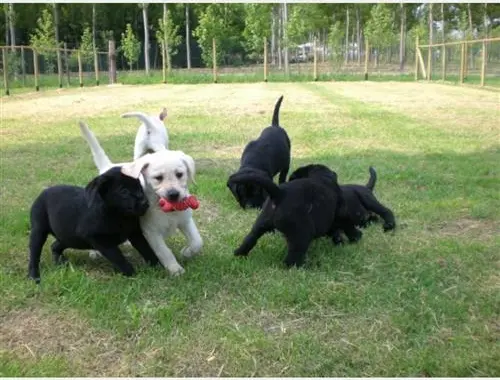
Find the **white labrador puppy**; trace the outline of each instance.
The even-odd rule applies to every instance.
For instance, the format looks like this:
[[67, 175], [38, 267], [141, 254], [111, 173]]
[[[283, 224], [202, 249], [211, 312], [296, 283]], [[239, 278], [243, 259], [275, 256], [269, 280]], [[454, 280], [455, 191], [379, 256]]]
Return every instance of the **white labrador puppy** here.
[[159, 116], [153, 115], [148, 115], [142, 112], [135, 111], [133, 112], [128, 112], [121, 115], [122, 118], [128, 118], [135, 117], [139, 119], [142, 123], [139, 127], [136, 135], [134, 147], [134, 160], [142, 156], [147, 153], [160, 151], [161, 150], [168, 149], [168, 142], [169, 142], [167, 130], [164, 124], [164, 120], [167, 115], [167, 111], [164, 107]]
[[[154, 153], [146, 154], [133, 162], [144, 168], [141, 180], [150, 204], [148, 211], [140, 220], [142, 230], [146, 239], [165, 268], [173, 275], [183, 274], [184, 270], [179, 264], [171, 250], [167, 246], [164, 239], [174, 234], [178, 229], [185, 235], [188, 244], [180, 252], [185, 257], [192, 257], [200, 252], [203, 242], [192, 216], [192, 210], [177, 211], [166, 213], [162, 211], [158, 204], [160, 197], [173, 201], [181, 200], [189, 196], [188, 183], [194, 182], [195, 170], [194, 159], [181, 151], [174, 151], [165, 149]], [[80, 129], [91, 150], [95, 164], [100, 174], [113, 166], [123, 165], [123, 163], [113, 164], [110, 160], [89, 128], [85, 123], [79, 122]]]

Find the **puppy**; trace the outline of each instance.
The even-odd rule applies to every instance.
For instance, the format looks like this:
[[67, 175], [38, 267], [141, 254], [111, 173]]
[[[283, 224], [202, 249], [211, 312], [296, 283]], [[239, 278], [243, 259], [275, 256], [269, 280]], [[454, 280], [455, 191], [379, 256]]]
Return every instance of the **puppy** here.
[[39, 265], [42, 248], [49, 234], [54, 236], [56, 240], [51, 246], [54, 263], [59, 264], [66, 262], [63, 252], [66, 248], [85, 249], [93, 248], [97, 250], [113, 264], [122, 273], [127, 276], [134, 276], [135, 270], [122, 254], [118, 246], [128, 239], [148, 263], [154, 265], [159, 261], [142, 234], [138, 218], [146, 213], [149, 204], [138, 178], [145, 164], [135, 162], [130, 164], [112, 168], [92, 180], [85, 188], [65, 185], [54, 186], [43, 190], [33, 203], [31, 210], [29, 277], [39, 283], [40, 279]]
[[263, 187], [269, 195], [263, 206], [262, 210], [255, 222], [251, 230], [242, 243], [233, 253], [237, 256], [247, 256], [262, 235], [275, 229], [279, 231], [286, 237], [288, 252], [284, 262], [288, 266], [299, 266], [303, 265], [308, 248], [313, 239], [323, 236], [332, 236], [335, 217], [340, 199], [340, 189], [337, 182], [337, 174], [332, 171], [318, 171], [309, 177], [284, 183], [278, 186], [271, 179], [255, 173], [239, 173], [232, 178], [235, 183], [255, 183]]
[[159, 116], [148, 115], [142, 112], [128, 112], [121, 115], [122, 118], [136, 117], [143, 122], [139, 127], [136, 135], [134, 147], [134, 160], [142, 156], [147, 153], [156, 152], [164, 149], [168, 149], [168, 134], [164, 124], [164, 120], [167, 115], [167, 111], [164, 107]]
[[[195, 256], [202, 248], [203, 242], [192, 216], [192, 210], [188, 208], [182, 211], [164, 212], [159, 205], [159, 198], [165, 198], [172, 202], [180, 201], [189, 196], [188, 183], [194, 182], [195, 172], [195, 164], [193, 158], [181, 151], [161, 150], [154, 153], [147, 154], [138, 160], [145, 164], [141, 179], [144, 190], [150, 206], [146, 212], [140, 219], [141, 228], [146, 239], [162, 264], [171, 274], [176, 275], [183, 273], [184, 269], [180, 266], [172, 252], [165, 243], [165, 239], [172, 235], [179, 229], [187, 237], [188, 245], [181, 250], [181, 254], [185, 257]], [[95, 164], [100, 173], [118, 164], [112, 163], [87, 125], [80, 121], [80, 129], [91, 150]]]
[[[366, 186], [353, 184], [340, 185], [342, 196], [342, 202], [337, 213], [336, 220], [336, 227], [333, 239], [336, 244], [343, 244], [341, 233], [342, 229], [351, 242], [358, 241], [362, 236], [362, 232], [357, 229], [353, 230], [349, 227], [353, 224], [359, 227], [366, 227], [370, 222], [378, 219], [377, 215], [381, 217], [384, 221], [383, 228], [385, 232], [394, 229], [396, 224], [393, 212], [378, 201], [373, 193], [377, 178], [375, 168], [369, 167], [370, 178]], [[306, 178], [316, 175], [319, 171], [327, 173], [330, 169], [323, 165], [315, 164], [311, 164], [299, 168], [290, 175], [289, 180], [290, 181]], [[343, 228], [345, 225], [349, 226], [347, 230]]]
[[288, 173], [290, 162], [290, 153], [291, 145], [290, 140], [285, 130], [279, 126], [279, 110], [284, 96], [280, 96], [275, 106], [271, 126], [264, 129], [260, 134], [259, 138], [248, 143], [244, 150], [241, 158], [240, 167], [236, 173], [230, 176], [227, 182], [228, 187], [240, 205], [244, 210], [246, 207], [257, 208], [262, 207], [267, 195], [262, 187], [256, 183], [252, 182], [240, 183], [233, 182], [233, 177], [243, 173], [260, 175], [272, 180], [277, 173], [280, 173], [279, 178], [279, 184], [285, 182]]

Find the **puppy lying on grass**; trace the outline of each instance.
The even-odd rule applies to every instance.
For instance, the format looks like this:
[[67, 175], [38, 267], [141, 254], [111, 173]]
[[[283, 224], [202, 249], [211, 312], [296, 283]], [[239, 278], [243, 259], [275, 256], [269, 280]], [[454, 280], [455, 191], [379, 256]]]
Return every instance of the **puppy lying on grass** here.
[[308, 248], [313, 239], [324, 236], [333, 236], [334, 230], [334, 223], [340, 200], [340, 189], [337, 182], [337, 176], [335, 172], [329, 170], [311, 171], [310, 176], [282, 184], [278, 186], [270, 179], [255, 173], [241, 173], [233, 176], [234, 183], [252, 183], [263, 187], [268, 192], [269, 197], [265, 202], [262, 210], [249, 233], [244, 239], [243, 243], [233, 253], [238, 256], [247, 256], [262, 235], [275, 229], [283, 233], [287, 241], [288, 252], [284, 262], [287, 266], [299, 266], [303, 265]]
[[[348, 184], [340, 185], [340, 189], [342, 193], [342, 201], [337, 213], [335, 223], [336, 228], [333, 237], [334, 244], [342, 244], [343, 240], [341, 234], [343, 230], [350, 242], [355, 242], [361, 239], [362, 233], [358, 228], [352, 229], [351, 226], [366, 227], [369, 223], [378, 219], [377, 215], [381, 217], [384, 221], [383, 230], [386, 232], [395, 228], [396, 224], [393, 212], [378, 201], [373, 193], [377, 178], [375, 168], [369, 167], [370, 179], [366, 185]], [[331, 170], [324, 165], [316, 164], [311, 164], [299, 168], [290, 175], [289, 181], [313, 177], [319, 173], [327, 173]], [[347, 225], [347, 229], [343, 228]]]
[[240, 167], [237, 172], [230, 176], [227, 182], [228, 187], [240, 205], [244, 210], [246, 207], [257, 208], [262, 207], [267, 195], [262, 187], [254, 182], [247, 182], [243, 183], [233, 181], [233, 177], [244, 173], [259, 175], [268, 178], [272, 181], [275, 175], [280, 172], [279, 181], [280, 184], [286, 181], [290, 163], [290, 149], [291, 145], [290, 140], [285, 130], [279, 126], [279, 112], [283, 97], [282, 95], [276, 103], [272, 119], [271, 125], [263, 130], [258, 138], [248, 143], [244, 150], [241, 158]]
[[137, 161], [120, 167], [115, 167], [96, 177], [84, 188], [75, 186], [61, 185], [51, 187], [43, 190], [33, 203], [31, 210], [29, 277], [39, 283], [40, 279], [39, 265], [42, 248], [49, 234], [54, 236], [56, 241], [51, 245], [53, 260], [57, 265], [66, 262], [63, 251], [68, 248], [97, 250], [113, 264], [125, 276], [135, 275], [134, 269], [117, 246], [128, 239], [148, 263], [152, 265], [158, 264], [158, 259], [144, 237], [140, 228], [139, 217], [146, 213], [149, 204], [138, 178], [145, 164]]

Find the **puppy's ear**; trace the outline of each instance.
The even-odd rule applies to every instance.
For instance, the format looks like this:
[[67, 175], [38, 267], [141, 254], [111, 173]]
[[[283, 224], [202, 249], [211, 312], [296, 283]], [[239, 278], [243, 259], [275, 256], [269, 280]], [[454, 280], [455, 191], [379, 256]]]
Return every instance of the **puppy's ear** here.
[[89, 208], [97, 208], [101, 207], [103, 202], [102, 195], [106, 190], [110, 182], [108, 177], [104, 174], [96, 177], [90, 182], [89, 182], [85, 188], [84, 196], [85, 196]]
[[159, 116], [160, 120], [164, 121], [163, 120], [167, 117], [167, 110], [168, 109], [164, 108], [163, 109]]
[[138, 179], [141, 173], [145, 170], [146, 170], [149, 165], [149, 155], [151, 154], [146, 154], [133, 162], [124, 164], [121, 168], [121, 173], [125, 175], [129, 176], [135, 179]]
[[196, 184], [195, 179], [195, 165], [194, 161], [192, 157], [186, 154], [182, 153], [181, 159], [185, 165], [187, 169], [188, 173], [188, 178], [195, 184]]

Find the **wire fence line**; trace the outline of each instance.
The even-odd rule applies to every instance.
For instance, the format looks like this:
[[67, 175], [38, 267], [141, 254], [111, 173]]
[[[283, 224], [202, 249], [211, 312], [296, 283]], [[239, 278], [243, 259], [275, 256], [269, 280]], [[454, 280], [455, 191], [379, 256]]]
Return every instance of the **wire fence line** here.
[[[160, 49], [152, 50], [151, 69], [148, 76], [141, 65], [137, 64], [130, 70], [121, 53], [113, 50], [89, 52], [69, 48], [37, 50], [29, 46], [1, 46], [2, 53], [0, 82], [5, 94], [9, 94], [10, 90], [31, 89], [83, 86], [91, 86], [112, 83], [116, 77], [118, 82], [131, 84], [162, 83], [254, 82], [259, 81], [340, 80], [386, 79], [393, 80], [441, 80], [495, 86], [500, 86], [500, 38], [494, 38], [470, 41], [460, 41], [420, 46], [418, 41], [407, 37], [405, 41], [404, 60], [400, 59], [400, 44], [385, 47], [371, 46], [367, 40], [362, 47], [353, 44], [335, 49], [318, 45], [315, 41], [290, 49], [288, 65], [270, 54], [270, 41], [263, 39], [263, 52], [253, 65], [241, 66], [217, 65], [215, 59], [209, 68], [173, 68], [168, 71]], [[212, 57], [217, 56], [217, 47], [214, 40]]]

